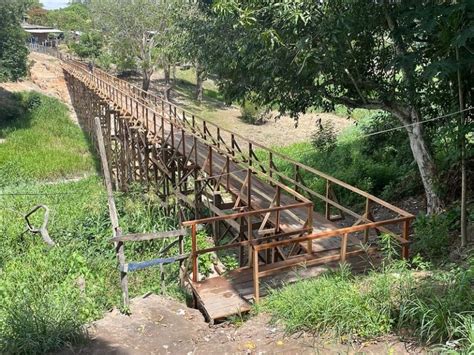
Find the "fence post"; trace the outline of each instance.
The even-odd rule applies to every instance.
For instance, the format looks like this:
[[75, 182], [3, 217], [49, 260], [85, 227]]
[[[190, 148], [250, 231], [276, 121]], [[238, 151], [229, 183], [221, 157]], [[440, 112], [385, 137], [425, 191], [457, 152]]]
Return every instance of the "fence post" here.
[[255, 304], [259, 304], [259, 294], [260, 296], [259, 289], [259, 272], [258, 255], [258, 251], [257, 249], [252, 247], [253, 255], [253, 280], [254, 294], [254, 298]]
[[[403, 222], [403, 232], [402, 236], [407, 242], [409, 239], [409, 232], [410, 224], [411, 220], [407, 220]], [[408, 259], [409, 255], [409, 244], [404, 244], [402, 247], [402, 255], [404, 259]]]
[[343, 262], [346, 261], [347, 245], [348, 238], [348, 234], [346, 233], [344, 233], [342, 237], [341, 244], [340, 260]]
[[192, 227], [192, 262], [193, 282], [197, 282], [198, 280], [198, 267], [197, 246], [196, 225], [197, 224], [193, 224]]

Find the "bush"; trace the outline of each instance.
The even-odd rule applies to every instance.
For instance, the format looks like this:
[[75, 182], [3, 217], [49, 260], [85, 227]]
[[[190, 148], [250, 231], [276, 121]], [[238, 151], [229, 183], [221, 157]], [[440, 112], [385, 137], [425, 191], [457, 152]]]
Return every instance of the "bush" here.
[[440, 214], [436, 215], [419, 215], [414, 224], [414, 235], [412, 248], [413, 254], [419, 254], [430, 261], [439, 262], [444, 259], [449, 253], [449, 247], [451, 243], [449, 232], [450, 222], [446, 214]]
[[268, 111], [262, 107], [254, 103], [249, 100], [245, 100], [240, 110], [241, 114], [240, 118], [243, 122], [255, 125], [259, 125], [263, 124], [268, 117]]
[[332, 151], [335, 147], [337, 142], [337, 136], [334, 125], [331, 121], [326, 121], [321, 124], [313, 134], [311, 138], [312, 144], [316, 149], [321, 151], [326, 152]]

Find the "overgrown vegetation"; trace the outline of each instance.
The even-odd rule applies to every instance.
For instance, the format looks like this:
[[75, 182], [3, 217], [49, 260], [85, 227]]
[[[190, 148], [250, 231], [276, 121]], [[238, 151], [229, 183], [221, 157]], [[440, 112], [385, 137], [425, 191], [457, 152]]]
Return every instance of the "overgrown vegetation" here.
[[[0, 153], [4, 160], [0, 166], [1, 183], [0, 194], [0, 303], [0, 353], [42, 353], [52, 351], [84, 339], [84, 323], [101, 317], [104, 311], [120, 305], [120, 293], [114, 249], [110, 242], [111, 230], [103, 184], [100, 178], [94, 175], [74, 182], [53, 181], [67, 172], [74, 175], [93, 172], [94, 162], [85, 137], [78, 126], [67, 120], [66, 108], [56, 100], [40, 95], [23, 93], [10, 98], [21, 108], [20, 115], [7, 122], [2, 121], [2, 130], [5, 143], [0, 144]], [[150, 232], [168, 230], [176, 226], [177, 221], [163, 212], [155, 195], [143, 192], [138, 186], [126, 195], [117, 192], [116, 199], [120, 222], [124, 233]], [[130, 293], [132, 297], [149, 292], [165, 292], [181, 299], [185, 296], [177, 284], [178, 265], [167, 265], [166, 270], [166, 290], [162, 290], [158, 271], [151, 269], [130, 274]], [[37, 204], [45, 204], [50, 208], [49, 233], [57, 245], [51, 248], [46, 246], [40, 236], [25, 232], [26, 226], [23, 216]], [[169, 242], [163, 241], [128, 243], [125, 250], [127, 261], [141, 261], [156, 258]], [[213, 260], [201, 260], [200, 271], [204, 274], [208, 273]], [[198, 243], [203, 247], [208, 245], [206, 233], [200, 233]], [[42, 215], [35, 214], [32, 221], [36, 226], [42, 222]], [[166, 255], [178, 255], [177, 246], [169, 250]], [[32, 145], [36, 151], [21, 157]], [[68, 165], [69, 160], [79, 163]]]
[[364, 276], [353, 276], [347, 266], [342, 265], [340, 271], [326, 274], [316, 279], [302, 281], [273, 292], [264, 302], [262, 308], [273, 316], [273, 320], [283, 322], [289, 332], [304, 331], [337, 337], [348, 340], [378, 337], [394, 332], [405, 336], [409, 339], [414, 337], [427, 344], [444, 344], [449, 341], [453, 349], [467, 353], [473, 349], [474, 345], [473, 329], [474, 325], [474, 293], [472, 286], [474, 279], [474, 260], [465, 268], [455, 268], [450, 271], [437, 270], [430, 272], [413, 273], [404, 262], [397, 262], [383, 267]]
[[67, 107], [52, 98], [33, 93], [9, 94], [5, 93], [0, 99], [5, 105], [0, 108], [1, 119], [0, 124], [0, 138], [6, 140], [0, 146], [0, 187], [22, 182], [71, 177], [80, 174], [90, 174], [94, 169], [94, 159], [89, 153], [89, 144], [78, 126], [71, 121]]
[[245, 100], [241, 106], [240, 110], [241, 114], [240, 119], [245, 122], [251, 124], [256, 125], [260, 125], [264, 123], [268, 118], [268, 110], [254, 103], [250, 100]]

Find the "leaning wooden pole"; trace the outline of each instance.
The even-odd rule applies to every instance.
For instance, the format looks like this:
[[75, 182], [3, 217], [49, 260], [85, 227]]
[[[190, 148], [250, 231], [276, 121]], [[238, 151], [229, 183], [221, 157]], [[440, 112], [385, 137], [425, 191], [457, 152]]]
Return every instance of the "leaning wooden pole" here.
[[[109, 212], [110, 218], [112, 225], [113, 237], [116, 238], [121, 236], [121, 230], [119, 226], [118, 214], [117, 211], [113, 194], [111, 176], [106, 153], [106, 149], [104, 141], [99, 117], [95, 117], [95, 127], [97, 143], [101, 160], [101, 163], [107, 191]], [[123, 266], [125, 263], [124, 244], [122, 241], [114, 242], [117, 257], [120, 267], [120, 281], [123, 297], [123, 303], [125, 307], [129, 307], [128, 282], [128, 277]]]

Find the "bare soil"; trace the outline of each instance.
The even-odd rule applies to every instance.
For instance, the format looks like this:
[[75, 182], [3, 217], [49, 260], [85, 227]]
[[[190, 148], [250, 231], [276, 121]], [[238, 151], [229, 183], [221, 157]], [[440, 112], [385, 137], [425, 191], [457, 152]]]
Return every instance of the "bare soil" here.
[[102, 319], [88, 326], [89, 340], [79, 346], [64, 349], [60, 354], [185, 354], [304, 354], [324, 353], [335, 354], [346, 353], [350, 354], [362, 352], [368, 354], [400, 354], [419, 353], [419, 349], [409, 348], [403, 343], [394, 338], [389, 338], [368, 343], [344, 345], [302, 334], [287, 336], [280, 325], [272, 325], [268, 316], [264, 314], [256, 315], [238, 326], [229, 322], [214, 326], [208, 325], [199, 311], [188, 307], [174, 300], [155, 295], [150, 295], [144, 298], [133, 299], [131, 303], [131, 315], [123, 315], [117, 309], [109, 313]]
[[[353, 124], [351, 119], [338, 116], [332, 113], [309, 113], [300, 115], [297, 121], [289, 116], [283, 116], [278, 118], [276, 113], [272, 113], [272, 118], [259, 125], [249, 124], [240, 119], [241, 114], [239, 106], [233, 105], [226, 105], [222, 102], [208, 95], [204, 95], [202, 103], [198, 103], [194, 98], [193, 84], [178, 78], [175, 87], [171, 90], [170, 101], [179, 106], [224, 128], [230, 130], [259, 143], [269, 147], [276, 146], [286, 146], [300, 142], [308, 141], [317, 128], [317, 121], [323, 123], [329, 121], [333, 123], [336, 133]], [[164, 88], [164, 77], [162, 71], [156, 71], [152, 76], [150, 91], [161, 96]], [[141, 88], [141, 78], [132, 76], [124, 79]], [[215, 84], [209, 78], [203, 86], [210, 88], [215, 88]]]

